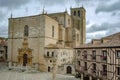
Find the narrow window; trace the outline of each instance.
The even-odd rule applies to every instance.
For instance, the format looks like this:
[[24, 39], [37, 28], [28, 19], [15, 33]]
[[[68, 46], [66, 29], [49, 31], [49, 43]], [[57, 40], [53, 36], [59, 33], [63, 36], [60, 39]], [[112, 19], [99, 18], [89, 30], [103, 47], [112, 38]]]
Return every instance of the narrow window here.
[[29, 29], [28, 25], [25, 25], [24, 30], [24, 36], [29, 36]]
[[80, 66], [80, 61], [78, 61], [78, 65]]
[[87, 70], [87, 62], [84, 62], [84, 70]]
[[105, 50], [103, 51], [102, 52], [101, 59], [103, 60], [107, 60], [107, 51]]
[[76, 15], [76, 11], [74, 11], [74, 17]]
[[52, 37], [54, 37], [54, 26], [52, 26]]
[[80, 11], [78, 11], [78, 15], [80, 18]]
[[93, 63], [92, 73], [96, 73], [96, 65], [97, 64]]
[[84, 51], [84, 55], [83, 53], [84, 59], [87, 59], [87, 51]]
[[81, 51], [79, 49], [77, 52], [78, 56], [80, 56]]
[[117, 67], [117, 75], [120, 75], [120, 67]]
[[47, 56], [49, 56], [49, 52], [47, 52]]
[[120, 58], [120, 51], [117, 51], [117, 58]]
[[77, 41], [79, 41], [79, 34], [77, 34]]
[[105, 75], [106, 77], [107, 73], [107, 65], [103, 65], [103, 75]]
[[96, 51], [94, 49], [92, 52], [92, 59], [96, 59]]
[[54, 57], [54, 52], [52, 52], [52, 57]]
[[68, 26], [70, 23], [70, 19], [68, 19]]

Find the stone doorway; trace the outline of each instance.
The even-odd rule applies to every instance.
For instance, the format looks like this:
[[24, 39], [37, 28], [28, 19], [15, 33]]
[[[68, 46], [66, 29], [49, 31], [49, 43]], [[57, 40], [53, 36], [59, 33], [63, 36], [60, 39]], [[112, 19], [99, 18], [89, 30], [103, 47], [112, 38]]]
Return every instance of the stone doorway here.
[[68, 73], [66, 74], [71, 74], [72, 73], [72, 69], [71, 66], [68, 66], [66, 70], [68, 70], [66, 72]]
[[28, 56], [29, 55], [25, 54], [23, 56], [23, 66], [26, 66], [28, 62]]
[[23, 43], [23, 47], [18, 49], [18, 61], [20, 65], [25, 66], [32, 66], [32, 57], [33, 59], [32, 52], [32, 48], [31, 50], [28, 46], [28, 42], [27, 39], [24, 39]]

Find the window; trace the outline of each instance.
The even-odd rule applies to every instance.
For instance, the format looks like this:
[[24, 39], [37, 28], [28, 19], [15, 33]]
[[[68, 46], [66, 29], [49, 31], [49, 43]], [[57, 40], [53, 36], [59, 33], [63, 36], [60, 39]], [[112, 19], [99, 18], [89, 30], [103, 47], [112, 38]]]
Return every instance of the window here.
[[84, 62], [84, 70], [87, 70], [87, 62]]
[[84, 70], [87, 70], [87, 62], [84, 62]]
[[54, 37], [54, 26], [52, 26], [52, 37]]
[[78, 61], [78, 65], [80, 66], [80, 61]]
[[79, 34], [77, 34], [77, 41], [79, 41]]
[[93, 63], [93, 69], [96, 70], [96, 65], [97, 64]]
[[68, 26], [70, 23], [70, 19], [68, 19]]
[[52, 61], [53, 60], [50, 60], [50, 64]]
[[52, 57], [54, 57], [54, 52], [52, 52]]
[[81, 51], [79, 50], [77, 50], [77, 56], [80, 56]]
[[74, 11], [74, 17], [76, 15], [76, 11]]
[[94, 62], [92, 68], [92, 73], [96, 73], [96, 64]]
[[84, 51], [83, 55], [84, 59], [87, 59], [87, 51]]
[[107, 51], [103, 50], [105, 51], [102, 51], [101, 59], [103, 60], [107, 60]]
[[102, 73], [105, 77], [107, 74], [107, 65], [103, 65], [103, 69]]
[[47, 52], [47, 56], [49, 56], [49, 52]]
[[3, 59], [2, 55], [0, 58], [1, 59]]
[[117, 58], [120, 58], [120, 51], [117, 51], [117, 56], [116, 54]]
[[120, 75], [120, 67], [117, 67], [117, 75]]
[[107, 56], [107, 51], [103, 51], [103, 56]]
[[28, 25], [25, 25], [24, 30], [24, 36], [29, 36], [29, 29]]
[[80, 18], [80, 11], [78, 11], [78, 15]]
[[96, 59], [96, 51], [94, 49], [92, 52], [92, 59]]

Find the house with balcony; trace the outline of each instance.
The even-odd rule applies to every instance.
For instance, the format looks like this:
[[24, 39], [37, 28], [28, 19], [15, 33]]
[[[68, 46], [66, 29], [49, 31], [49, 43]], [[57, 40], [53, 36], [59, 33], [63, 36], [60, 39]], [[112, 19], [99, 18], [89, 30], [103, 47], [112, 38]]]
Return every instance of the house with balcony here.
[[79, 46], [81, 47], [76, 47], [75, 50], [75, 66], [76, 74], [80, 76], [79, 77], [83, 80], [120, 80], [120, 32], [109, 36], [104, 37], [100, 39], [93, 39], [92, 42], [84, 45]]

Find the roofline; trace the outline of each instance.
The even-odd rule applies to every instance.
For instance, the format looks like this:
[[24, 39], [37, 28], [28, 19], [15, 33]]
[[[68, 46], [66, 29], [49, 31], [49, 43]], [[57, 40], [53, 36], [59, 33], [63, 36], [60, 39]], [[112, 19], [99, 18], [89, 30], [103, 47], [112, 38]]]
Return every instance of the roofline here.
[[120, 48], [120, 46], [98, 46], [100, 47], [95, 46], [97, 47], [93, 46], [91, 47], [83, 47], [73, 48], [76, 49], [91, 49], [96, 48], [94, 49], [105, 48]]
[[7, 19], [18, 19], [23, 18], [34, 17], [42, 15], [43, 14], [38, 14], [40, 15], [35, 15], [25, 16], [21, 17], [9, 18]]
[[50, 15], [59, 14], [63, 14], [67, 13], [67, 14], [67, 15], [71, 16], [70, 15], [69, 13], [68, 15], [68, 12], [64, 11], [65, 12], [59, 12], [53, 13], [49, 13], [46, 15]]

